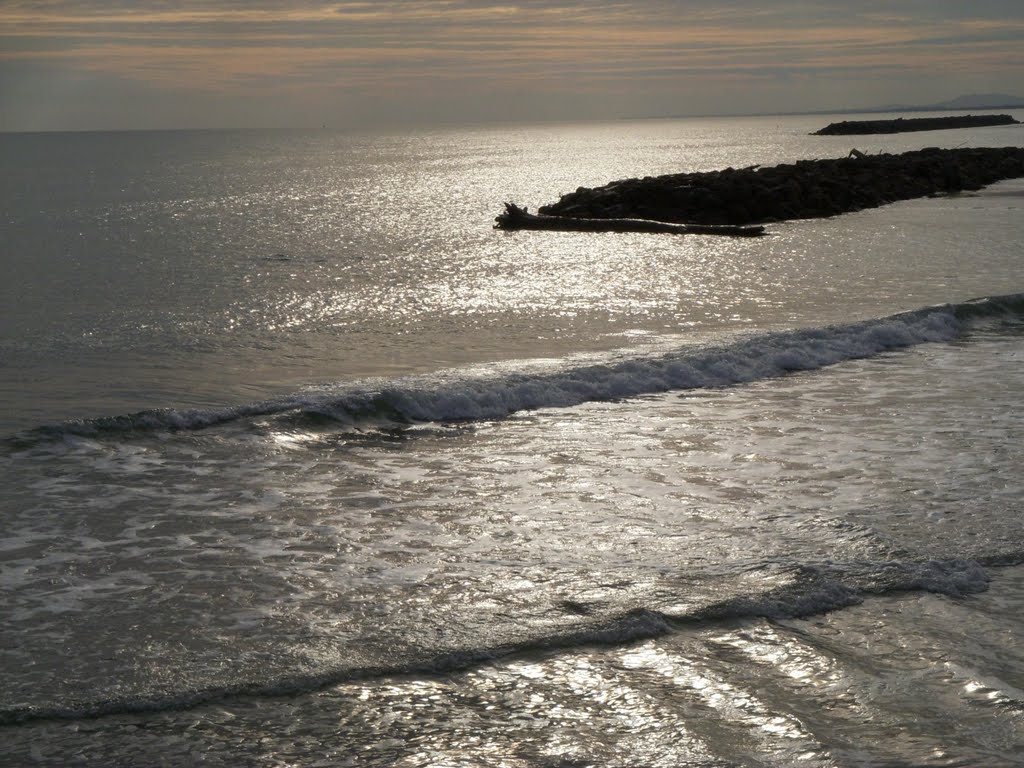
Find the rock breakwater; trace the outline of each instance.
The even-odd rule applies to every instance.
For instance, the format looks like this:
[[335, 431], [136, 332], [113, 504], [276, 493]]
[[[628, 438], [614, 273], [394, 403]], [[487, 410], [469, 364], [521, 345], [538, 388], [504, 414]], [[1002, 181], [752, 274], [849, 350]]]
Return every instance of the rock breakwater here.
[[811, 135], [867, 135], [978, 127], [984, 127], [1019, 124], [1011, 115], [965, 115], [941, 117], [902, 118], [880, 120], [846, 121], [832, 123]]
[[597, 188], [580, 188], [539, 209], [542, 215], [578, 218], [632, 218], [684, 224], [737, 225], [759, 224], [794, 219], [826, 217], [934, 194], [980, 189], [997, 181], [1024, 176], [1024, 148], [1008, 147], [1004, 148], [926, 149], [899, 154], [861, 155], [847, 158], [806, 160], [775, 166], [676, 174], [616, 181]]

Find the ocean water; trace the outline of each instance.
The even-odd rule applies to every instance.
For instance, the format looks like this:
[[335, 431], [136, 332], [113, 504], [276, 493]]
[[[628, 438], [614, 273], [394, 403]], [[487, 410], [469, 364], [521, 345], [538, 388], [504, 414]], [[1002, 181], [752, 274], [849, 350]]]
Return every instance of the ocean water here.
[[495, 231], [490, 224], [506, 199], [535, 208], [567, 191], [620, 178], [936, 146], [1024, 146], [1024, 126], [852, 138], [807, 135], [833, 118], [816, 116], [487, 127], [385, 134], [181, 132], [0, 135], [0, 260], [0, 765], [62, 766], [975, 766], [1024, 766], [1024, 406], [1024, 180], [822, 220], [775, 223], [764, 239]]

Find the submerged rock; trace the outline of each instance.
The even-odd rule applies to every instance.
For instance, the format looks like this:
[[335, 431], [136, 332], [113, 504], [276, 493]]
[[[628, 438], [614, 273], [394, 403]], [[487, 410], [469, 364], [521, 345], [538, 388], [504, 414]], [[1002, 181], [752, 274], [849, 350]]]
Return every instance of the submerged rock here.
[[1000, 180], [1024, 176], [1024, 148], [926, 149], [899, 154], [863, 155], [837, 159], [806, 160], [772, 167], [758, 167], [621, 180], [596, 188], [581, 188], [538, 210], [544, 215], [584, 218], [631, 218], [685, 224], [747, 225], [794, 219], [826, 217], [934, 194], [978, 189]]

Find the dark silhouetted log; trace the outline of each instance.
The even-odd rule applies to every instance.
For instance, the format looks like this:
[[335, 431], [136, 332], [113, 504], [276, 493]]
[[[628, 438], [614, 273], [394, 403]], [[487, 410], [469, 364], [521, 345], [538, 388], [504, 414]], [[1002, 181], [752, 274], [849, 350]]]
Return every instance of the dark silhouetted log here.
[[622, 218], [588, 218], [557, 216], [534, 215], [510, 202], [505, 202], [505, 212], [496, 217], [495, 228], [510, 230], [530, 229], [534, 230], [596, 232], [687, 234], [712, 235], [740, 237], [756, 237], [765, 234], [765, 227], [759, 226], [702, 225], [676, 224], [642, 219]]

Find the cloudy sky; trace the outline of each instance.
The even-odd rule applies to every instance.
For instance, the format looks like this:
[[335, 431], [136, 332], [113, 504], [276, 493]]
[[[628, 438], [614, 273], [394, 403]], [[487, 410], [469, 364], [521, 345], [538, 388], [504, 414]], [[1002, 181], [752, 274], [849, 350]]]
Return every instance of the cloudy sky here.
[[966, 93], [998, 92], [1024, 96], [1024, 2], [1017, 0], [854, 0], [847, 2], [796, 0], [399, 0], [297, 0], [290, 2], [215, 0], [0, 0], [0, 130], [189, 127], [367, 126], [498, 121], [522, 121], [823, 110], [891, 103], [932, 103]]

